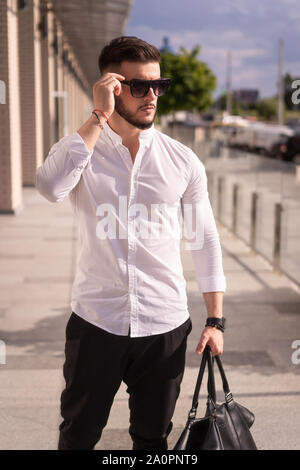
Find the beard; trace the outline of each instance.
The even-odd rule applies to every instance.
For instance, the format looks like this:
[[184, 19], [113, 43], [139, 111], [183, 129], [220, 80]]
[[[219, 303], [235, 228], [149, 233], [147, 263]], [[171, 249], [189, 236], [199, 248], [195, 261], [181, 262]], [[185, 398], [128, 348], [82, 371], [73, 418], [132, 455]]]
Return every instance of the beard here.
[[154, 121], [156, 114], [156, 109], [152, 120], [147, 122], [145, 122], [141, 119], [137, 119], [135, 115], [137, 113], [132, 113], [126, 109], [121, 97], [117, 96], [115, 96], [115, 110], [122, 118], [135, 127], [139, 128], [139, 129], [143, 130], [147, 129], [151, 127]]

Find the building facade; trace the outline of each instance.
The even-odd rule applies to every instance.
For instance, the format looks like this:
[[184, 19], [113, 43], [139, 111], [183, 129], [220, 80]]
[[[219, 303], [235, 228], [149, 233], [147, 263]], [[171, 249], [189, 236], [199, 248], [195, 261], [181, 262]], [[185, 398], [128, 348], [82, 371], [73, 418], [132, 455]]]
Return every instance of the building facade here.
[[64, 136], [72, 134], [86, 121], [93, 107], [92, 94], [92, 86], [100, 77], [98, 69], [98, 55], [105, 44], [115, 37], [125, 34], [126, 26], [133, 0], [74, 0], [68, 2], [61, 0], [0, 0], [0, 200], [0, 214], [17, 214], [23, 206], [22, 186], [34, 186], [35, 171], [43, 162], [53, 144]]

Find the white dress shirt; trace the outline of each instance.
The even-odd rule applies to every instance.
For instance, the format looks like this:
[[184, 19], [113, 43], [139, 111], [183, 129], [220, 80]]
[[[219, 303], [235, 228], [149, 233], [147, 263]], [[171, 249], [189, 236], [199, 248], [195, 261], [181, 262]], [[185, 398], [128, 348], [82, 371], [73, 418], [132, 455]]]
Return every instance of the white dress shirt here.
[[[122, 138], [106, 123], [91, 153], [78, 132], [63, 138], [53, 145], [43, 165], [37, 169], [35, 184], [39, 192], [51, 202], [60, 202], [69, 196], [78, 221], [78, 247], [76, 273], [72, 288], [71, 307], [74, 312], [87, 321], [111, 333], [126, 336], [130, 328], [130, 337], [148, 336], [168, 332], [184, 323], [189, 317], [186, 290], [186, 283], [183, 273], [180, 251], [181, 240], [185, 240], [185, 248], [190, 249], [193, 259], [196, 277], [200, 292], [226, 291], [226, 282], [223, 270], [221, 246], [207, 190], [207, 179], [204, 165], [190, 148], [160, 132], [153, 126], [139, 133], [139, 149], [133, 162], [127, 147], [122, 144]], [[196, 215], [198, 209], [200, 224], [192, 221], [191, 230], [182, 236], [188, 214]]]

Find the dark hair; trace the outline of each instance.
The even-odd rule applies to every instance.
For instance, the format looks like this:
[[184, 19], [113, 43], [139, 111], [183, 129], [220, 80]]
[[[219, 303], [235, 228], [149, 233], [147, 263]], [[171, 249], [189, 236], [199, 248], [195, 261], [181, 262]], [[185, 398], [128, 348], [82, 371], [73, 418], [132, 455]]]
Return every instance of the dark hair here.
[[161, 57], [158, 49], [154, 46], [134, 36], [124, 36], [115, 38], [103, 48], [99, 56], [98, 63], [100, 74], [111, 64], [120, 64], [124, 61], [135, 62], [160, 62]]

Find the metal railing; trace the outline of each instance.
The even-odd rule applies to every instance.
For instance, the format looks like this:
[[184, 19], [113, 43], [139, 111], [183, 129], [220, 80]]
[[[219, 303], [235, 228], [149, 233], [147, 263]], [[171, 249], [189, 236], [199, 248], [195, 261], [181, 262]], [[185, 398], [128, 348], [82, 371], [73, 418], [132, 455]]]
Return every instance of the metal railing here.
[[216, 218], [270, 262], [274, 269], [285, 273], [300, 286], [300, 165], [288, 162], [281, 161], [255, 154], [224, 147], [217, 142], [210, 141], [186, 143], [198, 156], [205, 166], [208, 178], [208, 188], [210, 199]]

